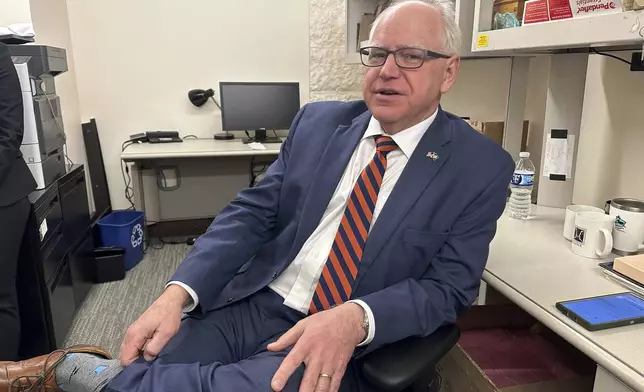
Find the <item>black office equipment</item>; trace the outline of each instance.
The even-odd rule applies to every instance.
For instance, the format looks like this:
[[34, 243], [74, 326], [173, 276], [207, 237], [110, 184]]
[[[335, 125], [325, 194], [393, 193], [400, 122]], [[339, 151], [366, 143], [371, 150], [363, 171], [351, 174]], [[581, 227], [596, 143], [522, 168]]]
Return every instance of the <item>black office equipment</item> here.
[[215, 93], [213, 89], [194, 89], [189, 91], [188, 96], [191, 103], [197, 107], [201, 107], [210, 99], [214, 97]]
[[[188, 95], [189, 99], [194, 106], [199, 107], [203, 106], [210, 98], [221, 111], [221, 107], [214, 97], [215, 93], [213, 89], [194, 89], [189, 91]], [[214, 134], [214, 139], [219, 140], [230, 140], [234, 139], [234, 135], [227, 132], [222, 133]]]
[[103, 283], [120, 280], [124, 279], [126, 274], [125, 263], [125, 249], [118, 247], [104, 247], [100, 248], [94, 249], [93, 253], [95, 268], [95, 283]]
[[82, 165], [77, 165], [70, 168], [68, 173], [43, 190], [34, 191], [29, 197], [32, 207], [20, 251], [16, 282], [21, 323], [20, 358], [28, 358], [44, 354], [62, 346], [75, 314], [93, 284], [94, 276], [93, 253], [94, 244], [90, 228], [90, 221], [84, 169]]
[[[183, 139], [179, 135], [179, 131], [150, 131], [146, 132], [142, 132], [130, 135], [130, 139], [125, 143], [170, 143], [183, 142]], [[124, 148], [125, 147], [130, 144], [124, 144]]]
[[624, 293], [619, 293], [559, 302], [556, 303], [556, 308], [568, 317], [585, 328], [590, 331], [596, 331], [635, 324], [644, 323], [644, 298], [633, 293], [626, 292]]
[[87, 162], [91, 186], [95, 212], [91, 218], [93, 222], [110, 213], [112, 209], [108, 184], [107, 182], [105, 168], [97, 126], [95, 119], [91, 119], [90, 122], [82, 124], [82, 129], [87, 158]]
[[220, 87], [223, 131], [255, 131], [255, 136], [243, 139], [244, 143], [254, 142], [267, 143], [280, 143], [281, 139], [277, 137], [267, 137], [266, 130], [279, 130], [288, 129], [300, 108], [300, 102], [299, 83], [258, 83], [236, 82], [221, 82]]
[[35, 38], [32, 36], [28, 36], [16, 34], [2, 34], [0, 37], [0, 42], [9, 45], [18, 45], [35, 42]]
[[179, 137], [179, 133], [176, 131], [150, 131], [146, 133], [147, 137], [147, 141], [151, 143], [166, 143], [183, 142], [183, 140]]

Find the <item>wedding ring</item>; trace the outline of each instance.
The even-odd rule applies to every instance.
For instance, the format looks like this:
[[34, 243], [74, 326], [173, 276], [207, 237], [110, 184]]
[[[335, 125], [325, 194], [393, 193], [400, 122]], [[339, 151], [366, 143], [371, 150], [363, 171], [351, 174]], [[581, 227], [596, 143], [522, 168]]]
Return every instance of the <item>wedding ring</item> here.
[[332, 378], [331, 375], [325, 373], [321, 373], [319, 376], [320, 378], [324, 377], [325, 378], [331, 379]]

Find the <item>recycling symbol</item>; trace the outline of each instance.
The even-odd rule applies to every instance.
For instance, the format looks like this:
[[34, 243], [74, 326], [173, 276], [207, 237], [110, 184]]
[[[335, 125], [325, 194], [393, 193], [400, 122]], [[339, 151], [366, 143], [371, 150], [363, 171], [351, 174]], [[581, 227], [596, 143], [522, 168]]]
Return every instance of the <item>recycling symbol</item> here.
[[131, 244], [133, 248], [137, 248], [138, 247], [142, 244], [144, 235], [143, 233], [142, 226], [141, 224], [136, 224], [132, 229], [131, 240]]

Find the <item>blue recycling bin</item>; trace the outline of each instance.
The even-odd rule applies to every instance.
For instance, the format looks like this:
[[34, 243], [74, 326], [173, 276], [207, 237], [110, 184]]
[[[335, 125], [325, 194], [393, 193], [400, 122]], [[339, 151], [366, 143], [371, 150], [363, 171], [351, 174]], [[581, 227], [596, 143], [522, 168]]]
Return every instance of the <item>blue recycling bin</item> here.
[[125, 269], [129, 270], [136, 266], [142, 259], [144, 246], [144, 213], [139, 211], [123, 210], [117, 210], [98, 221], [98, 223], [102, 245], [105, 247], [119, 247], [125, 249]]

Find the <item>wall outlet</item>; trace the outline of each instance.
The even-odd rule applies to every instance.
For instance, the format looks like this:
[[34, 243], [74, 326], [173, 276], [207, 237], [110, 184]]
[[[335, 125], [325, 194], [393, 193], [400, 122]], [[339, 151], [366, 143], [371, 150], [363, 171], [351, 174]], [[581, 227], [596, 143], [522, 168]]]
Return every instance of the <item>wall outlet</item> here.
[[630, 71], [639, 71], [641, 72], [644, 71], [644, 61], [642, 57], [642, 52], [633, 52], [632, 54]]

